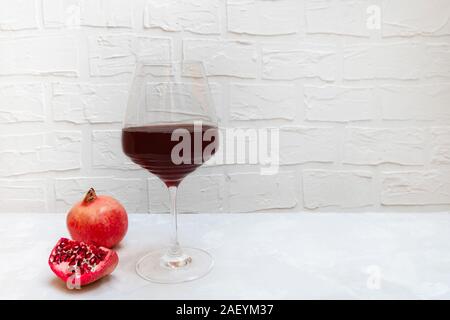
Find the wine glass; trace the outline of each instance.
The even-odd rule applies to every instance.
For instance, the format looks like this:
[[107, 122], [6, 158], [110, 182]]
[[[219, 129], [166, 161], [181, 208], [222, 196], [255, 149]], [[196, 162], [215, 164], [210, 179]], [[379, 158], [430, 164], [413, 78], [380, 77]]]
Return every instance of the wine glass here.
[[136, 266], [137, 274], [150, 281], [162, 283], [175, 283], [193, 280], [201, 277], [209, 272], [213, 264], [212, 257], [205, 251], [197, 248], [181, 247], [178, 241], [176, 199], [177, 187], [185, 177], [211, 158], [218, 148], [218, 136], [217, 121], [203, 64], [195, 61], [165, 62], [142, 61], [137, 63], [132, 82], [122, 133], [122, 147], [125, 154], [134, 162], [160, 178], [167, 186], [170, 196], [170, 208], [172, 219], [172, 238], [169, 246], [150, 252], [139, 260]]

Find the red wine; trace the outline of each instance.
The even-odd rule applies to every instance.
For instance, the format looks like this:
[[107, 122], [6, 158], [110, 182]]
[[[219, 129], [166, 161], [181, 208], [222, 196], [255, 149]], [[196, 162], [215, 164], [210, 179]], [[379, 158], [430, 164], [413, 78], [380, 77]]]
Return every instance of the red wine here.
[[[177, 186], [185, 176], [197, 169], [201, 164], [209, 159], [216, 151], [218, 146], [217, 127], [209, 125], [179, 124], [158, 124], [156, 125], [124, 128], [122, 131], [122, 145], [124, 153], [134, 162], [159, 177], [168, 187], [173, 186]], [[183, 136], [172, 142], [172, 133], [177, 129], [182, 129]], [[176, 147], [179, 152], [174, 153], [184, 159], [180, 164], [180, 158], [174, 159], [172, 152]], [[188, 148], [180, 148], [182, 140]], [[206, 139], [202, 139], [207, 131]], [[208, 148], [207, 152], [204, 151]]]

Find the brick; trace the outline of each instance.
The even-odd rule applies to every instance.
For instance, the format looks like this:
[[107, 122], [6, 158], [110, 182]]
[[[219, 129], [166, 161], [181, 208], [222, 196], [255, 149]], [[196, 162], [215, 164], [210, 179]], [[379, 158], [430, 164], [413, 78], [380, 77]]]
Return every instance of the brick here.
[[273, 84], [269, 85], [239, 84], [235, 83], [231, 85], [230, 94], [230, 120], [255, 120], [276, 119], [293, 120], [296, 114], [296, 89], [294, 85], [279, 85]]
[[9, 85], [0, 85], [0, 123], [31, 122], [40, 122], [44, 121], [44, 90], [42, 84], [13, 84]]
[[446, 165], [450, 164], [450, 127], [432, 127], [431, 130], [431, 163], [439, 165]]
[[[183, 182], [180, 186], [177, 195], [177, 207], [179, 212], [192, 213], [215, 213], [224, 211], [224, 203], [226, 198], [225, 191], [225, 176], [220, 174], [206, 175], [208, 174], [191, 174], [185, 178]], [[159, 178], [149, 178], [148, 183], [150, 213], [162, 213], [170, 211], [169, 198], [167, 188]]]
[[139, 169], [140, 167], [132, 162], [122, 151], [121, 138], [121, 130], [94, 130], [92, 133], [92, 159], [94, 168], [107, 168], [124, 170], [133, 169]]
[[7, 213], [43, 213], [47, 212], [46, 193], [46, 181], [41, 179], [36, 180], [8, 179], [0, 179], [0, 194], [2, 195], [0, 198], [0, 212]]
[[296, 0], [263, 1], [259, 0], [228, 0], [227, 5], [228, 31], [241, 34], [262, 35], [277, 35], [297, 33], [300, 28], [299, 26], [302, 15], [302, 5]]
[[450, 121], [450, 109], [447, 104], [450, 100], [450, 84], [442, 84], [424, 85], [414, 85], [382, 86], [378, 89], [380, 98], [383, 119], [394, 120], [436, 120]]
[[48, 28], [77, 26], [104, 27], [124, 27], [128, 28], [132, 27], [133, 1], [123, 0], [43, 0], [43, 13], [44, 25]]
[[111, 177], [73, 177], [69, 178], [55, 179], [55, 192], [56, 208], [57, 212], [68, 212], [72, 206], [83, 198], [89, 188], [93, 187], [97, 194], [105, 194], [113, 197], [119, 201], [124, 207], [128, 213], [148, 213], [147, 196], [147, 187], [144, 179], [115, 178]]
[[450, 56], [450, 46], [446, 43], [442, 43], [438, 44], [430, 44], [425, 47], [426, 53], [426, 65], [423, 71], [423, 76], [428, 78], [439, 77], [443, 77], [450, 78], [450, 59], [447, 58]]
[[333, 34], [359, 36], [369, 36], [369, 30], [366, 25], [367, 19], [367, 14], [366, 12], [369, 5], [368, 1], [340, 0], [307, 0], [305, 6], [305, 12], [307, 29], [307, 33], [316, 34], [314, 33]]
[[21, 147], [17, 150], [30, 151], [37, 147], [45, 144], [46, 134], [42, 133], [37, 134], [13, 135], [2, 135], [0, 141], [0, 146], [2, 151], [15, 151], [19, 147]]
[[7, 176], [39, 172], [60, 171], [75, 169], [79, 169], [81, 165], [81, 136], [80, 132], [72, 131], [54, 131], [56, 132], [19, 135], [0, 136], [0, 176]]
[[63, 121], [77, 123], [106, 123], [123, 122], [128, 96], [128, 85], [116, 84], [72, 84], [53, 83], [52, 88], [51, 103], [53, 111], [53, 116], [55, 121]]
[[332, 81], [336, 79], [338, 62], [336, 52], [333, 46], [311, 44], [306, 44], [299, 47], [280, 48], [268, 47], [264, 48], [262, 52], [262, 75], [263, 79], [281, 80], [291, 80], [305, 78], [318, 78], [325, 81]]
[[146, 59], [154, 61], [165, 61], [170, 60], [171, 54], [171, 40], [167, 38], [159, 38], [144, 36], [139, 36], [127, 34], [119, 34], [115, 35], [107, 35], [93, 36], [89, 37], [89, 56], [90, 74], [93, 76], [109, 76], [132, 72], [135, 66], [136, 59]]
[[383, 0], [382, 5], [382, 28], [384, 36], [403, 36], [424, 35], [428, 36], [433, 35], [450, 35], [450, 3], [446, 0], [430, 0], [426, 1], [418, 0], [398, 0], [394, 1], [388, 0]]
[[215, 82], [209, 82], [209, 87], [211, 95], [213, 106], [214, 108], [219, 122], [222, 123], [225, 121], [225, 116], [228, 110], [226, 109], [223, 101], [224, 97], [224, 90], [223, 86], [219, 83]]
[[167, 0], [163, 2], [156, 0], [148, 0], [144, 12], [144, 28], [159, 28], [166, 31], [187, 31], [199, 34], [220, 34], [220, 16], [219, 12], [220, 0], [193, 0], [189, 1], [177, 0]]
[[[260, 145], [257, 140], [259, 135], [266, 133], [265, 137], [270, 143], [272, 138], [271, 133], [263, 129], [251, 128], [239, 126], [230, 128], [225, 127], [219, 130], [219, 149], [212, 159], [205, 164], [208, 165], [235, 164], [239, 163], [242, 164], [246, 163], [256, 164], [260, 160], [264, 160], [275, 153], [269, 153], [266, 149], [262, 155], [258, 154], [258, 148]], [[274, 130], [277, 128], [269, 128]]]
[[343, 77], [347, 80], [376, 79], [389, 79], [410, 80], [420, 78], [428, 63], [425, 52], [424, 46], [418, 43], [406, 43], [385, 44], [362, 44], [352, 45], [344, 47], [344, 53]]
[[366, 165], [376, 165], [384, 163], [391, 163], [407, 165], [419, 165], [424, 164], [425, 144], [425, 133], [423, 129], [419, 128], [380, 128], [358, 127], [351, 127], [346, 129], [346, 135], [344, 145], [344, 152], [343, 159], [344, 163]]
[[14, 1], [0, 1], [0, 30], [15, 30], [36, 29], [38, 26], [36, 16], [36, 4], [37, 4], [35, 0], [18, 0]]
[[361, 207], [373, 205], [373, 193], [372, 174], [367, 171], [342, 171], [320, 170], [303, 170], [303, 188], [304, 204], [307, 209], [315, 209], [324, 207], [335, 206], [346, 208]]
[[445, 171], [431, 170], [433, 171], [394, 171], [382, 173], [382, 180], [381, 203], [384, 205], [427, 205], [450, 204], [450, 186], [449, 173]]
[[205, 65], [207, 74], [215, 76], [232, 76], [244, 78], [255, 78], [257, 74], [257, 52], [255, 47], [252, 43], [235, 41], [217, 40], [199, 40], [183, 40], [183, 56], [185, 60], [195, 60], [202, 61]]
[[280, 164], [296, 164], [310, 162], [332, 162], [336, 160], [336, 155], [338, 151], [338, 143], [339, 141], [335, 131], [332, 127], [315, 127], [293, 126], [289, 127], [280, 127]]
[[257, 173], [237, 173], [229, 174], [229, 210], [232, 212], [251, 212], [263, 210], [284, 209], [297, 207], [298, 199], [298, 191], [296, 185], [297, 178], [294, 172], [280, 172], [275, 175], [261, 175]]
[[0, 75], [45, 75], [76, 76], [78, 73], [78, 38], [71, 36], [41, 36], [37, 37], [18, 37], [14, 39], [0, 39]]
[[304, 93], [306, 113], [306, 119], [314, 121], [333, 121], [340, 122], [364, 120], [369, 120], [375, 118], [375, 108], [374, 90], [371, 88], [335, 86], [312, 86], [308, 85], [304, 87]]

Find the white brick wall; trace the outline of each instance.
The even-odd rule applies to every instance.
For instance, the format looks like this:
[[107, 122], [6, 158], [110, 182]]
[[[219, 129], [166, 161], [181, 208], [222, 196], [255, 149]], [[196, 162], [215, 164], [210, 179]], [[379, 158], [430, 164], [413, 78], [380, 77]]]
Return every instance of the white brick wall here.
[[82, 194], [92, 186], [95, 186], [96, 190], [99, 194], [107, 194], [112, 196], [119, 200], [130, 212], [146, 212], [148, 208], [147, 193], [147, 188], [144, 179], [135, 179], [108, 177], [77, 177], [75, 178], [61, 178], [55, 179], [55, 192], [56, 210], [63, 212], [67, 211], [72, 207], [75, 202], [80, 201], [80, 194]]
[[127, 0], [43, 0], [43, 18], [45, 27], [52, 28], [57, 28], [75, 24], [83, 26], [102, 27], [121, 27], [128, 28], [132, 27], [132, 2]]
[[302, 12], [302, 6], [298, 6], [298, 0], [278, 0], [275, 4], [269, 1], [247, 0], [229, 0], [227, 3], [227, 30], [236, 33], [242, 33], [254, 35], [278, 35], [295, 33], [299, 31], [299, 25], [301, 21], [300, 17]]
[[171, 42], [169, 38], [159, 38], [141, 35], [129, 34], [115, 34], [113, 35], [101, 35], [89, 36], [88, 40], [89, 44], [88, 49], [88, 54], [90, 73], [93, 76], [112, 76], [132, 72], [135, 64], [138, 58], [147, 58], [153, 60], [170, 60]]
[[294, 120], [296, 113], [297, 107], [296, 87], [292, 85], [264, 84], [242, 84], [234, 83], [230, 85], [230, 102], [229, 106], [230, 120], [242, 120], [242, 121], [279, 119]]
[[21, 84], [10, 84], [0, 85], [0, 123], [32, 122], [43, 122], [45, 118], [44, 107], [44, 87], [38, 83], [25, 83]]
[[443, 204], [449, 204], [450, 188], [450, 184], [448, 178], [449, 172], [435, 170], [431, 171], [425, 171], [387, 171], [382, 173], [382, 185], [381, 202], [385, 205], [420, 205]]
[[344, 142], [343, 162], [349, 164], [372, 165], [376, 165], [384, 163], [393, 163], [403, 165], [423, 165], [425, 158], [425, 133], [424, 129], [418, 128], [377, 128], [355, 127], [347, 127]]
[[262, 176], [256, 165], [213, 165], [202, 168], [187, 178], [179, 192], [179, 208], [184, 212], [325, 211], [425, 211], [450, 209], [450, 2], [446, 0], [147, 0], [17, 0], [0, 2], [0, 212], [65, 212], [91, 186], [119, 198], [130, 212], [168, 212], [168, 197], [161, 182], [132, 163], [121, 151], [120, 136], [131, 72], [137, 58], [203, 60], [210, 79], [213, 97], [222, 126], [280, 128], [280, 170], [275, 176]]
[[263, 47], [262, 56], [262, 78], [273, 80], [292, 80], [306, 78], [317, 78], [326, 81], [332, 81], [336, 79], [338, 61], [336, 49], [332, 46], [326, 45], [320, 45], [313, 43], [303, 44], [299, 45], [290, 43], [277, 46], [271, 45]]
[[450, 2], [446, 0], [430, 0], [426, 1], [418, 0], [398, 0], [394, 1], [386, 0], [382, 0], [383, 10], [383, 23], [384, 27], [383, 31], [383, 35], [388, 36], [402, 36], [425, 35], [450, 35]]
[[350, 171], [314, 170], [305, 170], [303, 173], [303, 194], [305, 207], [311, 209], [332, 206], [339, 206], [344, 208], [351, 207], [359, 207], [370, 206], [374, 204], [373, 197], [373, 191], [372, 174], [367, 171], [358, 171], [354, 170]]
[[450, 108], [448, 107], [450, 99], [450, 84], [440, 83], [435, 84], [419, 85], [386, 85], [379, 88], [379, 95], [382, 115], [385, 120], [415, 120], [444, 121], [448, 123], [450, 120]]
[[[224, 201], [226, 197], [226, 176], [223, 174], [201, 174], [194, 173], [188, 177], [180, 187], [178, 197], [178, 205], [181, 212], [195, 213], [196, 212], [225, 212]], [[157, 178], [148, 178], [148, 194], [150, 211], [160, 213], [169, 211], [169, 197], [165, 185]]]
[[101, 168], [122, 170], [133, 169], [138, 169], [139, 167], [132, 162], [128, 157], [126, 157], [122, 151], [121, 144], [121, 130], [94, 130], [92, 133], [92, 147], [91, 151], [92, 159], [92, 168]]
[[186, 31], [198, 34], [220, 34], [220, 0], [192, 0], [188, 1], [170, 0], [163, 1], [155, 0], [148, 0], [144, 9], [144, 28], [159, 28], [166, 31]]
[[345, 87], [341, 86], [315, 86], [305, 85], [304, 89], [304, 93], [306, 108], [306, 119], [314, 121], [329, 121], [342, 122], [362, 120], [369, 120], [374, 119], [376, 107], [374, 99], [373, 88], [349, 86]]
[[246, 42], [222, 40], [199, 40], [188, 39], [183, 41], [183, 57], [188, 60], [199, 60], [204, 62], [207, 74], [213, 76], [231, 76], [245, 78], [255, 78], [257, 74], [257, 50], [255, 45], [250, 42]]
[[370, 3], [368, 0], [361, 0], [357, 1], [349, 0], [330, 0], [326, 1], [322, 0], [308, 0], [306, 3], [306, 10], [305, 14], [307, 27], [307, 32], [312, 34], [316, 33], [333, 34], [345, 35], [364, 36], [368, 36], [369, 31], [366, 27], [366, 22], [367, 18], [366, 11]]
[[128, 85], [116, 84], [68, 84], [54, 83], [52, 86], [52, 91], [50, 103], [52, 108], [53, 118], [56, 121], [64, 121], [76, 123], [107, 123], [122, 122], [124, 118], [124, 106], [126, 105], [128, 97]]
[[71, 35], [63, 36], [17, 36], [13, 38], [0, 38], [0, 76], [7, 75], [38, 75], [42, 76], [51, 75], [68, 76], [73, 77], [79, 75], [79, 63], [78, 59], [79, 37]]
[[23, 134], [19, 135], [2, 135], [0, 138], [0, 175], [6, 177], [42, 172], [57, 171], [63, 171], [81, 168], [81, 136], [80, 132], [74, 131], [55, 131], [48, 133]]
[[16, 0], [18, 1], [10, 2], [4, 1], [0, 2], [0, 30], [16, 30], [35, 29], [38, 27], [37, 18], [37, 2], [34, 0]]

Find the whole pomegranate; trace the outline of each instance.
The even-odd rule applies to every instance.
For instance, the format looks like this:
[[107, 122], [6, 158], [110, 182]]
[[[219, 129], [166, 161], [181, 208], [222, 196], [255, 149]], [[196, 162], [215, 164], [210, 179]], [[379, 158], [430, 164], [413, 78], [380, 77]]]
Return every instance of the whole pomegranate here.
[[81, 241], [108, 248], [111, 248], [120, 242], [124, 237], [128, 228], [128, 219], [127, 214], [123, 206], [116, 200], [110, 196], [100, 195], [96, 195], [95, 191], [92, 187], [87, 193], [83, 200], [75, 204], [69, 212], [67, 216], [67, 227], [73, 240]]

